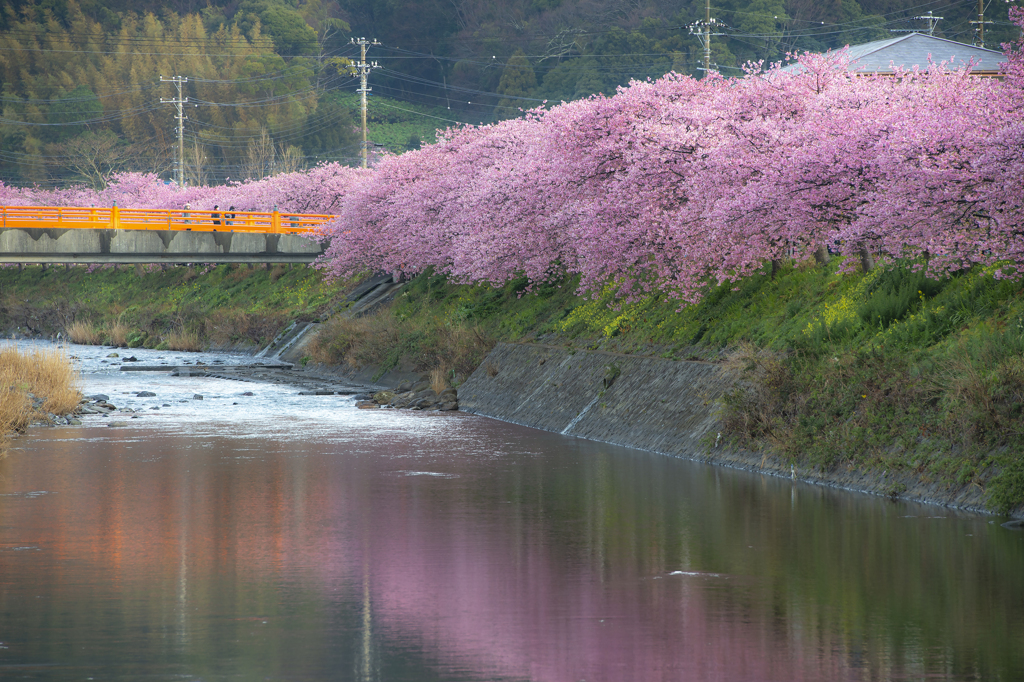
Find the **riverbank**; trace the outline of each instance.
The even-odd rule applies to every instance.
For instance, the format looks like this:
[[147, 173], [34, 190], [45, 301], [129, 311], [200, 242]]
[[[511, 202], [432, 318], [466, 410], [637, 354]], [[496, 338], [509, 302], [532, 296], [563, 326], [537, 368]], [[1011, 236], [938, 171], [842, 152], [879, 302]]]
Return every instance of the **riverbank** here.
[[[303, 380], [393, 386], [429, 375], [459, 389], [460, 402], [469, 376], [486, 368], [488, 355], [498, 342], [554, 346], [569, 352], [597, 351], [679, 362], [708, 362], [731, 381], [707, 406], [716, 437], [698, 441], [686, 456], [706, 460], [712, 452], [750, 452], [761, 466], [774, 461], [779, 469], [884, 494], [1021, 514], [1024, 497], [1024, 321], [1024, 299], [1020, 285], [977, 270], [937, 282], [914, 273], [911, 263], [863, 273], [835, 261], [824, 267], [786, 266], [709, 290], [699, 304], [680, 309], [677, 301], [654, 295], [617, 305], [609, 291], [595, 301], [576, 296], [573, 279], [530, 286], [524, 278], [499, 287], [455, 285], [442, 276], [424, 273], [403, 284], [392, 302], [362, 317], [333, 316], [295, 359]], [[159, 290], [167, 272], [100, 273], [100, 290], [116, 281], [104, 319], [128, 319], [146, 305], [128, 306], [155, 290], [170, 303], [161, 319], [209, 320], [231, 306], [248, 314], [233, 283], [251, 281], [253, 306], [282, 317], [320, 319], [346, 307], [347, 283], [324, 284], [310, 269], [289, 271], [274, 281], [262, 272], [240, 273], [221, 265]], [[29, 316], [56, 316], [48, 305], [65, 299], [97, 300], [94, 280], [52, 269], [28, 279], [10, 270], [0, 271], [1, 302], [15, 302]], [[684, 400], [677, 389], [640, 399], [636, 409]], [[302, 309], [285, 305], [304, 286], [309, 303]], [[143, 344], [160, 340], [159, 334], [148, 334]], [[222, 338], [247, 338], [236, 330]], [[955, 502], [962, 491], [970, 501]], [[861, 483], [839, 483], [854, 476]]]
[[0, 422], [0, 459], [5, 455], [10, 438], [36, 420], [51, 418], [55, 415], [73, 415], [81, 399], [79, 377], [67, 355], [60, 348], [24, 351], [14, 347], [2, 347], [0, 351]]
[[499, 344], [460, 389], [460, 410], [557, 433], [841, 489], [980, 512], [991, 512], [983, 485], [954, 485], [907, 470], [864, 470], [849, 464], [828, 469], [791, 460], [769, 452], [753, 452], [722, 439], [719, 404], [734, 386], [734, 379], [725, 365], [597, 351], [572, 350], [541, 344]]
[[[754, 453], [743, 466], [775, 464], [780, 473], [799, 471], [819, 482], [902, 497], [1019, 515], [1024, 512], [1024, 299], [1020, 285], [977, 269], [941, 281], [926, 279], [909, 262], [863, 273], [834, 260], [827, 266], [782, 267], [730, 284], [711, 288], [699, 304], [680, 309], [678, 301], [655, 295], [618, 305], [609, 291], [595, 301], [576, 297], [572, 280], [532, 286], [522, 279], [500, 287], [455, 285], [429, 272], [412, 279], [390, 307], [355, 322], [339, 318], [322, 328], [320, 338], [311, 344], [311, 359], [348, 368], [349, 375], [387, 382], [390, 374], [442, 369], [460, 389], [460, 404], [472, 410], [463, 384], [477, 367], [486, 371], [488, 348], [499, 342], [551, 345], [572, 352], [596, 351], [663, 359], [670, 362], [709, 362], [732, 381], [708, 406], [716, 435], [685, 456], [714, 461], [711, 450]], [[637, 397], [637, 408], [682, 400], [678, 390]], [[561, 393], [572, 404], [578, 398], [570, 387]], [[451, 339], [473, 341], [454, 346]]]
[[276, 265], [269, 269], [237, 265], [196, 265], [185, 267], [150, 265], [93, 268], [82, 266], [44, 268], [38, 265], [0, 268], [0, 332], [5, 336], [19, 335], [44, 339], [58, 335], [78, 343], [193, 351], [211, 348], [226, 350], [266, 347], [289, 323], [310, 321], [326, 317], [336, 307], [347, 282], [327, 283], [315, 269], [299, 265]]

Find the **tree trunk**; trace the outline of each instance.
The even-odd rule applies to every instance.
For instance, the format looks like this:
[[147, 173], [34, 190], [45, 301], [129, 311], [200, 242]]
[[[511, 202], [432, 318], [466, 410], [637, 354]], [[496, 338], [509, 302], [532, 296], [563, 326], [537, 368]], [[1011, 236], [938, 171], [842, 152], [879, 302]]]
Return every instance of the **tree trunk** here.
[[830, 255], [827, 246], [821, 243], [814, 252], [815, 259], [819, 266], [824, 266], [828, 264], [830, 260]]
[[872, 255], [866, 246], [861, 245], [859, 251], [860, 260], [863, 272], [867, 273], [870, 272], [874, 269], [874, 260]]

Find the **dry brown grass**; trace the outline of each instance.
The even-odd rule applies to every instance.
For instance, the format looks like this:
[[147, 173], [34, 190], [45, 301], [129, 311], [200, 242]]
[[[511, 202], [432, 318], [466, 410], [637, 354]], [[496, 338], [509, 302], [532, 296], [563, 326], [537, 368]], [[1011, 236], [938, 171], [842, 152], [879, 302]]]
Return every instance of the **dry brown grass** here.
[[1024, 358], [1019, 339], [1009, 343], [995, 334], [974, 344], [962, 340], [942, 363], [932, 379], [930, 393], [947, 411], [946, 426], [951, 437], [967, 444], [973, 442], [1003, 443], [1008, 438], [1024, 434], [1024, 424], [1020, 417], [1020, 405], [1024, 404]]
[[45, 400], [38, 410], [43, 413], [66, 414], [73, 412], [81, 399], [79, 376], [63, 349], [57, 348], [23, 352], [14, 345], [0, 349], [0, 449], [12, 433], [23, 430], [36, 416], [37, 412], [33, 407], [29, 393]]
[[79, 320], [67, 325], [65, 329], [68, 338], [75, 343], [91, 345], [98, 345], [104, 343], [114, 346], [127, 347], [127, 338], [132, 329], [121, 321], [121, 315], [118, 315], [117, 320], [105, 327], [98, 326], [92, 322]]
[[430, 381], [432, 390], [439, 394], [450, 387], [449, 378], [450, 374], [450, 370], [446, 364], [443, 364], [430, 370]]
[[127, 337], [131, 329], [120, 321], [116, 321], [106, 329], [105, 335], [108, 341], [109, 345], [121, 347], [127, 347]]
[[65, 331], [69, 339], [74, 343], [90, 345], [97, 345], [101, 343], [103, 338], [101, 331], [90, 321], [83, 321], [79, 320], [72, 323], [66, 327]]
[[265, 345], [274, 339], [287, 323], [285, 315], [278, 313], [249, 313], [235, 309], [211, 311], [203, 321], [203, 329], [204, 335], [214, 347], [222, 347], [241, 342], [256, 345]]
[[163, 337], [163, 340], [167, 345], [170, 350], [199, 352], [203, 350], [203, 345], [199, 334], [195, 332], [184, 331], [173, 332]]
[[316, 362], [324, 364], [345, 364], [356, 366], [381, 363], [387, 356], [388, 350], [399, 342], [399, 330], [394, 318], [388, 313], [380, 312], [375, 314], [353, 319], [337, 316], [323, 323], [309, 346], [311, 358]]
[[375, 313], [354, 319], [337, 316], [323, 324], [309, 346], [310, 359], [323, 364], [345, 364], [356, 367], [377, 366], [385, 370], [406, 362], [421, 372], [438, 368], [444, 375], [446, 383], [451, 376], [463, 379], [471, 373], [493, 346], [493, 340], [479, 328], [465, 324], [447, 324], [441, 320], [401, 320], [395, 317], [389, 308], [383, 308]]
[[33, 413], [31, 401], [28, 397], [26, 392], [4, 387], [0, 389], [0, 460], [6, 455], [6, 449], [11, 435], [24, 429], [31, 419]]

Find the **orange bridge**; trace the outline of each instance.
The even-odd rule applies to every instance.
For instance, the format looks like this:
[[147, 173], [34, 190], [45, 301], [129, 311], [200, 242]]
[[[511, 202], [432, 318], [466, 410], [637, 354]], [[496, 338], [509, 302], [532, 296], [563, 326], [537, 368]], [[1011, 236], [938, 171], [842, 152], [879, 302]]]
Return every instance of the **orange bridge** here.
[[310, 262], [323, 253], [324, 246], [315, 229], [334, 219], [332, 215], [178, 209], [149, 209], [0, 206], [0, 263], [167, 263], [200, 262], [285, 263]]

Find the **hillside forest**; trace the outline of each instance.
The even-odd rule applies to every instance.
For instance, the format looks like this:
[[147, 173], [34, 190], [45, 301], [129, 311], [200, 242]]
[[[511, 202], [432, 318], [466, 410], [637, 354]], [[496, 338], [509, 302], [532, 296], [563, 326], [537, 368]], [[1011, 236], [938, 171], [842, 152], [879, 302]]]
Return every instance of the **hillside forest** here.
[[[150, 172], [170, 180], [176, 171], [178, 138], [173, 77], [182, 77], [185, 120], [182, 132], [185, 184], [199, 185], [258, 178], [332, 161], [356, 165], [360, 147], [356, 37], [380, 42], [369, 47], [368, 58], [379, 65], [369, 75], [369, 148], [398, 154], [435, 140], [434, 130], [464, 123], [480, 124], [520, 116], [522, 110], [614, 91], [630, 81], [659, 77], [670, 71], [701, 77], [703, 46], [690, 27], [704, 17], [705, 5], [697, 0], [514, 0], [498, 3], [481, 0], [6, 0], [0, 4], [0, 182], [53, 188], [82, 182], [101, 190], [113, 174], [125, 171]], [[889, 0], [716, 0], [711, 6], [718, 34], [711, 40], [712, 67], [727, 76], [739, 75], [745, 62], [779, 60], [792, 51], [819, 51], [891, 37], [899, 31], [926, 29], [925, 11], [941, 17], [934, 34], [962, 42], [976, 42], [977, 5], [972, 2]], [[999, 2], [987, 9], [985, 46], [996, 49], [1020, 33], [1007, 18], [1008, 3]]]

